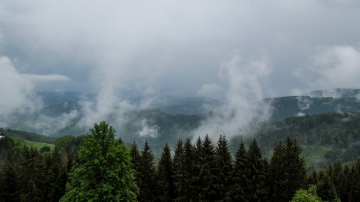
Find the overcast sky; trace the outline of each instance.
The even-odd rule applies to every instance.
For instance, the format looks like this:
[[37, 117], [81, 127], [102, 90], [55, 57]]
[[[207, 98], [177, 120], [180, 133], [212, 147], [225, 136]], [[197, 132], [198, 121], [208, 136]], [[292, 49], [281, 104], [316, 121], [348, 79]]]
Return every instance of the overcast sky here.
[[[227, 79], [247, 79], [246, 82], [256, 81], [255, 87], [261, 89], [262, 97], [268, 97], [298, 94], [313, 90], [337, 88], [360, 88], [360, 3], [356, 0], [273, 0], [269, 1], [257, 0], [163, 0], [139, 1], [105, 0], [100, 1], [74, 0], [51, 1], [45, 0], [24, 1], [20, 0], [2, 0], [0, 4], [0, 93], [9, 95], [9, 88], [1, 86], [13, 86], [11, 91], [19, 94], [36, 90], [47, 90], [99, 92], [105, 91], [111, 94], [129, 92], [143, 95], [164, 93], [187, 96], [204, 96], [216, 98], [223, 98], [230, 85], [247, 85], [242, 81], [234, 82]], [[224, 76], [224, 65], [236, 59], [236, 73], [247, 76]], [[263, 68], [254, 68], [255, 62], [265, 63]]]

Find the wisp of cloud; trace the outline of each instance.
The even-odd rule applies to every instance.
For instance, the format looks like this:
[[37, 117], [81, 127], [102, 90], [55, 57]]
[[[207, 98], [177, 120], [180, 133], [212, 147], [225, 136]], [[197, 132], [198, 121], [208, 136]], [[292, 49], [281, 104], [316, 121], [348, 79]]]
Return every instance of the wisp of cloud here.
[[225, 135], [230, 138], [236, 135], [246, 135], [250, 134], [256, 125], [269, 119], [271, 115], [271, 108], [270, 103], [266, 103], [262, 101], [263, 97], [262, 80], [270, 73], [269, 58], [264, 52], [257, 59], [247, 59], [243, 58], [238, 54], [234, 56], [231, 60], [222, 64], [219, 73], [219, 75], [226, 84], [226, 92], [224, 104], [220, 107], [212, 110], [212, 112], [193, 133], [194, 137], [209, 135], [211, 138], [216, 140], [219, 135]]

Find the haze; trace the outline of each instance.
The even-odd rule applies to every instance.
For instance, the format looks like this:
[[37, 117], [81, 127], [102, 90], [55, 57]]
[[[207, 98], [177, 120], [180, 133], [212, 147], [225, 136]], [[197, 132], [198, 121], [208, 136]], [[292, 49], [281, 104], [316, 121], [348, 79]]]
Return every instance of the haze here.
[[88, 125], [105, 117], [112, 111], [115, 104], [121, 109], [134, 107], [124, 99], [124, 95], [130, 93], [144, 98], [143, 107], [150, 105], [158, 95], [191, 96], [199, 96], [224, 100], [228, 107], [244, 109], [250, 101], [270, 97], [289, 95], [297, 95], [314, 90], [338, 88], [360, 88], [360, 3], [355, 0], [302, 0], [292, 1], [280, 0], [266, 1], [232, 0], [227, 1], [205, 0], [192, 1], [188, 0], [120, 1], [111, 0], [99, 1], [55, 1], [37, 0], [29, 2], [20, 0], [1, 0], [0, 5], [0, 66], [1, 70], [0, 91], [2, 98], [0, 105], [2, 116], [21, 110], [34, 111], [42, 105], [32, 93], [36, 91], [75, 91], [96, 93], [97, 99], [93, 102], [84, 102], [84, 110], [89, 115], [82, 121]]

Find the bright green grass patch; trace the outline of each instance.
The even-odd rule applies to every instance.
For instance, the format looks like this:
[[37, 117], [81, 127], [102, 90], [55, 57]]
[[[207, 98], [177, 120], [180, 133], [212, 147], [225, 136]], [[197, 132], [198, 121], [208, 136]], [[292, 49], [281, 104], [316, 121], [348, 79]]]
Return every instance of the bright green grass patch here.
[[39, 150], [44, 147], [46, 146], [50, 147], [51, 151], [52, 150], [54, 149], [54, 145], [52, 144], [43, 143], [39, 142], [30, 141], [14, 137], [13, 138], [14, 142], [15, 140], [15, 145], [18, 147], [23, 147], [24, 145], [30, 148], [35, 148]]

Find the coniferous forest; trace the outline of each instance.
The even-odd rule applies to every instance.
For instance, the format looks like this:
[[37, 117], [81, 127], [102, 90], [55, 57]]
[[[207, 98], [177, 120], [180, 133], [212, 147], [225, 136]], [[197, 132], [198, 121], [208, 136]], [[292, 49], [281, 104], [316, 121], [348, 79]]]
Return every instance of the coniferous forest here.
[[141, 146], [136, 143], [126, 144], [114, 137], [115, 130], [105, 122], [101, 122], [93, 127], [87, 135], [78, 137], [66, 136], [58, 139], [52, 151], [25, 147], [20, 148], [16, 146], [12, 138], [5, 137], [0, 140], [0, 144], [2, 159], [0, 177], [0, 201], [187, 201], [360, 201], [360, 161], [350, 165], [337, 162], [331, 164], [325, 169], [317, 170], [307, 173], [304, 160], [301, 156], [301, 149], [295, 138], [288, 137], [285, 141], [277, 143], [270, 158], [265, 158], [255, 138], [246, 146], [241, 140], [235, 153], [230, 152], [227, 136], [220, 136], [216, 143], [207, 136], [197, 138], [194, 143], [189, 139], [179, 139], [173, 151], [165, 144], [160, 158], [155, 158], [147, 141]]

